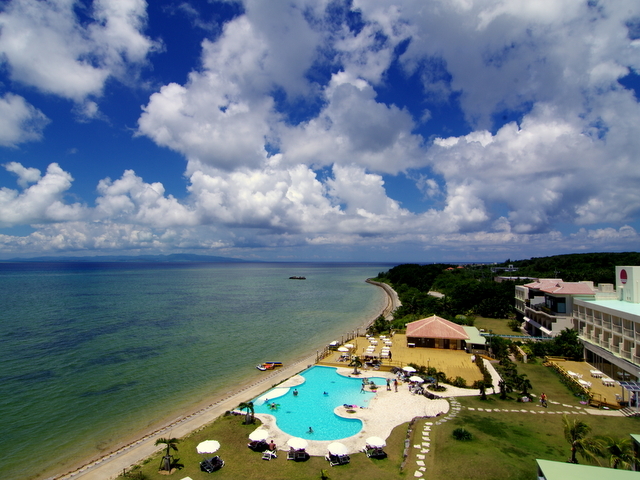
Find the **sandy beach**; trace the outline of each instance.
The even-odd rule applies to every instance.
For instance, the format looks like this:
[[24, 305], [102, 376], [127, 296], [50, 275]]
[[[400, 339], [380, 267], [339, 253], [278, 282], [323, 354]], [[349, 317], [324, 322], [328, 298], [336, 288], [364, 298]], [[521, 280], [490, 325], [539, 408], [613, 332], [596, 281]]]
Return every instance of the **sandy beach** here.
[[[182, 437], [205, 426], [226, 412], [235, 409], [240, 402], [256, 397], [276, 384], [280, 383], [293, 376], [312, 365], [316, 363], [316, 352], [311, 355], [302, 357], [278, 370], [267, 374], [258, 381], [247, 382], [232, 391], [218, 395], [199, 406], [194, 412], [169, 421], [162, 427], [152, 431], [142, 432], [138, 438], [99, 458], [89, 460], [70, 469], [68, 473], [50, 477], [50, 480], [69, 480], [73, 479], [94, 480], [105, 480], [115, 478], [128, 468], [143, 460], [162, 448], [154, 445], [157, 439], [165, 436]], [[398, 296], [389, 286], [375, 282], [368, 281], [384, 290], [387, 295], [387, 302], [381, 314], [387, 318], [399, 304]], [[360, 327], [365, 328], [373, 322], [378, 314]]]

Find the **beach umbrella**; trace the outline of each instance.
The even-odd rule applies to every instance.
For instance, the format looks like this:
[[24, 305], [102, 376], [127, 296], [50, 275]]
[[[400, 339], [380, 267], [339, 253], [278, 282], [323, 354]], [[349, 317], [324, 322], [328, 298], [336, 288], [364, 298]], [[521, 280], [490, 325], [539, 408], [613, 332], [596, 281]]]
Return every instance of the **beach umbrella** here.
[[269, 437], [269, 432], [266, 430], [262, 428], [258, 428], [249, 434], [249, 440], [254, 441], [262, 441]]
[[375, 436], [373, 436], [366, 439], [366, 444], [372, 447], [377, 448], [382, 448], [386, 446], [386, 442], [382, 438]]
[[297, 437], [292, 437], [287, 441], [287, 445], [292, 448], [296, 450], [300, 450], [306, 448], [308, 444], [307, 440]]
[[220, 442], [213, 440], [206, 440], [197, 445], [196, 449], [199, 454], [207, 454], [216, 452], [220, 447]]
[[416, 376], [411, 376], [410, 378], [409, 376], [409, 381], [413, 382], [422, 383], [424, 382], [424, 379], [420, 377]]
[[405, 371], [405, 372], [410, 373], [416, 372], [416, 369], [410, 366], [406, 366], [401, 369]]
[[349, 348], [347, 348], [343, 346], [342, 346], [337, 349], [340, 352], [349, 352]]
[[329, 453], [333, 455], [344, 455], [348, 454], [348, 452], [347, 447], [343, 444], [339, 442], [331, 442], [333, 443], [329, 444], [327, 448]]

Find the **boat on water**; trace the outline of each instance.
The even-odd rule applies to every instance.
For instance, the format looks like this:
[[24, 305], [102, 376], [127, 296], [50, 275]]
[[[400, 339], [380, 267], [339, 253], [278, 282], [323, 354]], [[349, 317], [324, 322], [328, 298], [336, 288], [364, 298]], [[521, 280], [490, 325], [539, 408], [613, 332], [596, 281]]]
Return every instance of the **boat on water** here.
[[306, 280], [306, 277], [302, 276], [292, 276], [290, 277], [289, 278], [289, 279], [300, 280]]
[[268, 370], [272, 370], [276, 368], [284, 366], [282, 362], [265, 362], [260, 364], [259, 364], [255, 367], [259, 370], [264, 371]]

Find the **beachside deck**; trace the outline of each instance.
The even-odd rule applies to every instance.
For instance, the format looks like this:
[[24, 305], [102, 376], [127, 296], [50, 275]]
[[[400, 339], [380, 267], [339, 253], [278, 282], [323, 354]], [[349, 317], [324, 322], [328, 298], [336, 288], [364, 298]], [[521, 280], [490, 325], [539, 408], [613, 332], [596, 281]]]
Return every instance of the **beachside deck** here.
[[[389, 370], [393, 367], [402, 367], [411, 363], [427, 367], [432, 367], [444, 372], [450, 378], [454, 379], [459, 376], [465, 379], [469, 387], [477, 380], [482, 380], [482, 376], [478, 368], [471, 360], [471, 355], [462, 350], [453, 350], [430, 348], [408, 347], [405, 334], [396, 334], [390, 338], [392, 343], [391, 348], [392, 359], [379, 357], [384, 344], [377, 336], [378, 341], [373, 354], [382, 360], [381, 370]], [[351, 355], [357, 355], [362, 358], [366, 355], [365, 350], [371, 344], [366, 337], [357, 337], [350, 340], [354, 347], [351, 351]], [[349, 361], [339, 361], [343, 352], [333, 351], [318, 363], [325, 365], [344, 367]]]

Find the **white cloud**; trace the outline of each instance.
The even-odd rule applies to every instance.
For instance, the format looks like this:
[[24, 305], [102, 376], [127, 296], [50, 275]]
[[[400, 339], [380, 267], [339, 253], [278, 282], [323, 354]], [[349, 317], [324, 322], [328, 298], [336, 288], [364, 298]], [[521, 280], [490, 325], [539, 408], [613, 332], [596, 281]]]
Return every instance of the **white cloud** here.
[[106, 80], [111, 76], [126, 80], [125, 74], [131, 66], [144, 62], [147, 54], [157, 45], [140, 32], [146, 21], [146, 2], [142, 0], [96, 0], [90, 13], [94, 20], [86, 26], [80, 23], [73, 10], [78, 6], [74, 0], [12, 0], [0, 15], [0, 50], [9, 68], [12, 79], [40, 90], [79, 102], [91, 95], [100, 95]]
[[74, 221], [86, 218], [86, 208], [78, 203], [68, 204], [64, 202], [64, 194], [70, 187], [73, 180], [70, 174], [62, 170], [59, 165], [54, 163], [49, 166], [45, 175], [41, 177], [34, 169], [25, 169], [20, 165], [13, 162], [5, 166], [6, 169], [19, 175], [19, 182], [22, 186], [35, 182], [21, 192], [6, 188], [0, 188], [0, 225], [7, 226], [46, 222]]
[[29, 141], [36, 141], [41, 139], [44, 127], [49, 123], [49, 119], [39, 110], [28, 103], [23, 97], [9, 93], [6, 93], [0, 100], [0, 145], [14, 148], [17, 144]]

